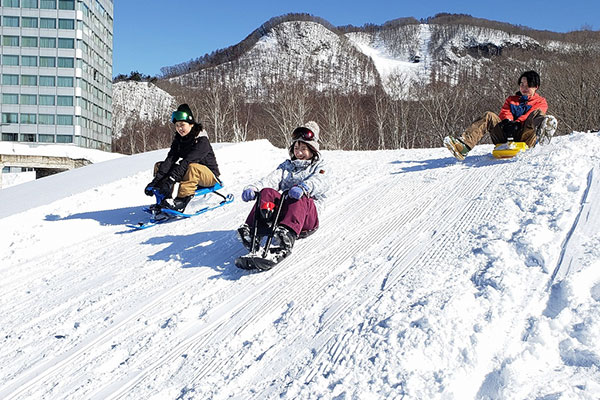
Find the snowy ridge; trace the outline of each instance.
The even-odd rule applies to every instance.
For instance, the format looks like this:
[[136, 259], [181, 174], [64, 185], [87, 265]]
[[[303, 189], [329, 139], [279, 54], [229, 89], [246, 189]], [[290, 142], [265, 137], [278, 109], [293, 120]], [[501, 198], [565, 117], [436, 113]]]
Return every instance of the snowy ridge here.
[[205, 79], [208, 73], [227, 76], [226, 83], [231, 84], [240, 84], [247, 88], [256, 88], [261, 92], [263, 84], [289, 79], [307, 83], [319, 90], [330, 88], [361, 91], [375, 84], [376, 74], [371, 67], [367, 58], [355, 49], [345, 37], [336, 33], [319, 23], [304, 21], [290, 21], [280, 23], [265, 34], [244, 54], [234, 61], [224, 63], [213, 68], [189, 73], [168, 79], [183, 85], [196, 86]]
[[[132, 398], [231, 399], [320, 398], [419, 399], [598, 398], [600, 394], [600, 234], [596, 220], [600, 210], [596, 169], [600, 147], [599, 133], [574, 133], [533, 149], [512, 160], [493, 160], [490, 145], [477, 146], [463, 164], [454, 160], [445, 148], [367, 152], [325, 151], [332, 187], [318, 233], [298, 241], [291, 256], [270, 272], [250, 273], [236, 269], [232, 261], [244, 251], [234, 232], [252, 206], [239, 200], [198, 220], [186, 220], [163, 225], [151, 231], [128, 232], [124, 224], [139, 219], [148, 198], [142, 194], [154, 161], [165, 155], [162, 151], [126, 157], [78, 169], [89, 173], [84, 178], [68, 172], [20, 186], [41, 194], [53, 187], [57, 199], [29, 205], [31, 195], [15, 197], [16, 187], [0, 191], [1, 204], [21, 201], [22, 211], [0, 216], [5, 237], [0, 242], [0, 315], [3, 333], [0, 339], [0, 398]], [[288, 154], [264, 141], [217, 145], [216, 152], [227, 191], [238, 195], [247, 182], [269, 172]], [[569, 255], [570, 270], [552, 280], [556, 266]], [[85, 180], [91, 186], [77, 191], [60, 183]]]
[[[316, 21], [288, 20], [252, 33], [260, 36], [255, 43], [240, 42], [247, 47], [230, 48], [232, 57], [219, 60], [220, 64], [169, 78], [169, 80], [194, 87], [216, 79], [230, 85], [240, 85], [248, 90], [248, 95], [255, 96], [263, 91], [266, 84], [295, 81], [299, 81], [317, 90], [332, 89], [365, 93], [380, 81], [388, 93], [395, 97], [402, 97], [411, 85], [428, 81], [432, 70], [438, 71], [451, 82], [459, 69], [479, 70], [483, 64], [507, 48], [540, 48], [566, 55], [577, 48], [571, 43], [559, 40], [540, 42], [528, 36], [470, 24], [424, 24], [410, 23], [403, 25], [385, 24], [372, 31], [343, 33]], [[390, 82], [395, 76], [407, 80], [401, 87], [395, 82]]]

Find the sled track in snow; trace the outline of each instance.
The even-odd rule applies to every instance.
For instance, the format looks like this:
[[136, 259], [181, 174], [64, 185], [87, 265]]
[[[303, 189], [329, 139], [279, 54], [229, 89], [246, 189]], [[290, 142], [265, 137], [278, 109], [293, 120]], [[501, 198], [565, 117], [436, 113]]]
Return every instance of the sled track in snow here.
[[[367, 276], [355, 276], [356, 285], [370, 290], [370, 295], [358, 298], [351, 295], [345, 296], [342, 301], [338, 300], [333, 304], [333, 309], [327, 309], [322, 325], [312, 344], [316, 345], [314, 358], [312, 363], [316, 368], [307, 370], [300, 379], [303, 382], [309, 382], [316, 376], [324, 373], [332, 366], [344, 359], [348, 359], [356, 349], [348, 348], [348, 343], [356, 344], [355, 336], [367, 328], [362, 324], [358, 324], [351, 328], [340, 332], [331, 331], [343, 315], [356, 308], [364, 310], [372, 307], [378, 302], [382, 292], [392, 290], [409, 270], [417, 271], [421, 267], [429, 265], [443, 266], [447, 256], [445, 253], [448, 247], [444, 240], [451, 240], [455, 233], [464, 232], [472, 220], [478, 220], [494, 213], [496, 206], [492, 204], [483, 209], [468, 205], [472, 200], [488, 189], [493, 182], [486, 180], [482, 172], [470, 187], [461, 186], [467, 196], [463, 204], [445, 205], [440, 201], [422, 209], [421, 218], [408, 221], [399, 218], [394, 222], [405, 222], [408, 230], [401, 235], [402, 239], [395, 241], [393, 246], [386, 247], [381, 257], [385, 260], [394, 260], [388, 265], [383, 265]], [[428, 241], [422, 242], [424, 235], [419, 235], [419, 231], [434, 232]], [[444, 191], [450, 199], [455, 197], [453, 191]], [[438, 221], [444, 221], [445, 229], [438, 229]], [[260, 398], [266, 393], [258, 393], [255, 398]], [[435, 219], [426, 216], [435, 215], [439, 211]], [[465, 214], [455, 212], [462, 209]], [[450, 186], [456, 183], [451, 181]]]
[[[85, 371], [91, 355], [98, 353], [98, 348], [109, 348], [124, 327], [142, 318], [146, 315], [165, 314], [163, 310], [171, 305], [170, 298], [192, 290], [215, 272], [211, 270], [201, 270], [190, 279], [183, 277], [170, 288], [156, 291], [154, 296], [143, 298], [141, 302], [130, 305], [129, 310], [116, 315], [110, 325], [104, 330], [84, 337], [70, 349], [58, 355], [53, 355], [48, 361], [36, 364], [24, 372], [19, 370], [20, 376], [12, 377], [7, 375], [6, 383], [0, 390], [0, 398], [21, 398], [37, 386], [47, 388], [54, 386], [51, 382], [69, 380], [64, 374], [70, 374], [73, 381], [85, 382]], [[50, 279], [60, 279], [64, 287], [73, 287], [82, 288], [81, 279], [89, 281], [82, 287], [97, 290], [101, 298], [103, 294], [103, 287], [95, 287], [94, 282], [100, 282], [106, 286], [119, 285], [119, 276], [104, 281], [101, 276], [120, 269], [120, 265], [139, 265], [139, 255], [135, 252], [116, 253], [112, 250], [123, 241], [123, 236], [112, 235], [107, 239], [98, 240], [96, 258], [106, 258], [105, 266], [101, 271], [91, 270], [87, 267], [90, 256], [85, 250], [79, 249], [76, 244], [70, 253], [70, 259], [65, 270], [57, 271]], [[62, 311], [67, 310], [82, 299], [89, 297], [89, 292], [78, 294], [74, 299], [68, 296], [57, 298], [55, 305], [44, 305], [44, 311], [33, 320], [18, 326], [31, 328], [45, 321], [54, 321]], [[101, 313], [110, 307], [109, 298], [94, 304], [94, 311]], [[23, 311], [30, 307], [34, 307], [38, 299], [32, 298], [16, 308]], [[65, 249], [61, 249], [47, 257], [53, 258], [62, 257]], [[1, 356], [6, 357], [14, 348], [4, 348]], [[26, 263], [33, 269], [36, 264], [34, 260]], [[225, 242], [229, 239], [223, 235], [221, 241]], [[22, 285], [15, 292], [21, 291], [26, 286]], [[68, 368], [74, 365], [81, 365], [81, 368]], [[150, 233], [138, 237], [152, 237]], [[96, 355], [91, 358], [96, 359], [101, 356]], [[107, 307], [101, 306], [107, 303]]]
[[[599, 207], [589, 206], [587, 199], [590, 191], [598, 191], [599, 183], [600, 181], [596, 172], [596, 176], [594, 176], [595, 168], [592, 168], [588, 173], [587, 185], [580, 202], [580, 208], [571, 228], [567, 234], [561, 247], [561, 253], [557, 264], [552, 274], [549, 282], [547, 286], [547, 290], [550, 290], [555, 281], [559, 281], [569, 274], [571, 268], [572, 258], [567, 254], [571, 238], [577, 229], [586, 229], [588, 224], [591, 226], [591, 219], [596, 220], [597, 217], [590, 218], [590, 214], [599, 214], [596, 210]], [[579, 225], [582, 215], [583, 217], [581, 225]], [[565, 260], [565, 256], [567, 256], [567, 260]]]
[[[323, 228], [320, 234], [338, 238], [344, 237], [344, 241], [336, 241], [324, 260], [317, 247], [313, 249], [313, 255], [306, 254], [305, 241], [298, 242], [296, 253], [306, 255], [300, 265], [293, 265], [296, 258], [294, 254], [273, 271], [273, 276], [258, 288], [253, 288], [256, 294], [237, 306], [232, 315], [222, 315], [214, 322], [179, 344], [164, 357], [156, 361], [135, 379], [121, 387], [114, 397], [127, 397], [127, 392], [160, 370], [162, 366], [173, 365], [185, 354], [196, 360], [187, 370], [194, 370], [186, 375], [187, 387], [192, 387], [211, 374], [221, 371], [236, 371], [236, 362], [244, 349], [239, 349], [235, 357], [230, 354], [223, 359], [216, 354], [201, 354], [202, 349], [213, 347], [225, 338], [250, 328], [266, 316], [285, 308], [290, 301], [302, 305], [309, 305], [317, 302], [327, 286], [336, 280], [339, 273], [336, 269], [324, 270], [321, 265], [339, 265], [349, 261], [356, 255], [368, 250], [374, 244], [382, 241], [401, 227], [409, 226], [409, 230], [403, 233], [403, 240], [396, 241], [397, 245], [389, 249], [384, 258], [397, 259], [391, 269], [382, 267], [364, 276], [360, 275], [349, 278], [348, 291], [352, 292], [358, 288], [370, 288], [371, 294], [367, 298], [376, 303], [378, 291], [391, 289], [407, 270], [431, 261], [444, 259], [443, 251], [446, 247], [441, 239], [423, 244], [421, 231], [434, 232], [432, 238], [447, 235], [447, 231], [464, 229], [472, 219], [485, 218], [476, 212], [482, 211], [487, 217], [495, 212], [495, 204], [483, 209], [467, 205], [475, 198], [481, 196], [499, 177], [486, 177], [486, 167], [475, 169], [478, 176], [467, 186], [451, 180], [439, 191], [431, 191], [431, 185], [421, 182], [418, 187], [396, 191], [391, 190], [380, 197], [368, 191], [355, 191], [351, 199], [336, 207], [336, 213], [327, 217], [321, 225], [332, 228]], [[317, 336], [313, 340], [313, 344], [322, 343], [317, 350], [317, 354], [330, 354], [324, 349], [333, 346], [340, 355], [344, 347], [335, 342], [329, 343], [335, 336], [329, 330], [339, 318], [360, 303], [364, 303], [365, 297], [355, 298], [347, 295], [344, 300], [327, 309]], [[372, 206], [359, 211], [376, 214], [383, 204], [391, 204], [400, 194], [408, 205], [382, 225], [380, 217], [367, 218], [360, 232], [345, 236], [344, 221], [350, 220], [350, 227], [363, 217], [350, 211], [355, 200], [361, 199]], [[457, 192], [471, 194], [459, 205], [444, 204], [448, 198], [457, 198]], [[268, 359], [275, 358], [286, 349], [273, 343]], [[466, 220], [462, 214], [455, 212], [465, 205], [471, 218]], [[286, 338], [286, 342], [301, 340], [303, 332], [301, 328], [293, 338]], [[439, 221], [451, 221], [445, 231], [436, 228]], [[401, 187], [402, 177], [395, 179]], [[295, 286], [289, 281], [300, 280]], [[429, 251], [423, 252], [425, 246]]]
[[[462, 183], [451, 173], [462, 164], [445, 166], [436, 181], [424, 181], [417, 172], [390, 177], [385, 175], [374, 181], [373, 177], [361, 176], [350, 193], [331, 198], [318, 233], [305, 240], [298, 241], [293, 254], [274, 270], [220, 287], [210, 283], [209, 278], [216, 273], [211, 268], [195, 270], [191, 275], [179, 276], [180, 280], [118, 314], [111, 325], [102, 332], [86, 337], [71, 350], [33, 367], [0, 390], [0, 398], [9, 393], [13, 399], [27, 394], [52, 393], [53, 383], [85, 381], [86, 371], [102, 365], [104, 355], [98, 353], [117, 341], [122, 346], [136, 348], [128, 361], [137, 364], [137, 374], [117, 376], [115, 382], [106, 377], [93, 387], [85, 387], [83, 382], [78, 393], [91, 398], [140, 398], [176, 377], [181, 390], [200, 386], [205, 379], [225, 371], [232, 376], [243, 377], [246, 370], [245, 361], [249, 358], [260, 364], [258, 374], [283, 379], [284, 371], [270, 369], [281, 365], [276, 360], [286, 358], [293, 364], [303, 354], [289, 354], [296, 346], [286, 347], [286, 343], [304, 343], [313, 350], [310, 363], [297, 371], [302, 381], [309, 382], [349, 356], [355, 350], [347, 345], [367, 327], [346, 322], [353, 312], [360, 312], [375, 306], [383, 292], [397, 289], [406, 274], [424, 268], [443, 268], [445, 260], [454, 255], [447, 243], [464, 237], [472, 221], [491, 219], [500, 206], [479, 199], [494, 187], [510, 180], [518, 172], [516, 163], [504, 163], [500, 169], [497, 162], [487, 163], [472, 169], [472, 180]], [[174, 336], [165, 338], [159, 328], [147, 333], [144, 339], [165, 346], [164, 356], [157, 359], [143, 352], [144, 345], [135, 343], [136, 339], [123, 337], [124, 327], [142, 319], [155, 320], [184, 311], [192, 301], [199, 301], [210, 310], [202, 318]], [[223, 338], [246, 337], [265, 329], [260, 322], [278, 317], [291, 319], [290, 326], [282, 332], [265, 336], [258, 349], [248, 348], [241, 343], [230, 343]], [[100, 254], [108, 258], [102, 271], [88, 272], [88, 287], [106, 271], [114, 270], [121, 263], [136, 262], [136, 254], [110, 255], [110, 248], [123, 237], [99, 241]], [[318, 325], [305, 327], [293, 319], [295, 309], [319, 306], [321, 315]], [[234, 209], [210, 218], [206, 226], [229, 226]], [[382, 263], [367, 273], [360, 267], [361, 262], [375, 256], [382, 258]], [[232, 247], [233, 232], [214, 239], [214, 246], [218, 248]], [[332, 285], [345, 288], [343, 298], [331, 298], [326, 289]], [[260, 387], [253, 393], [256, 399], [277, 395], [268, 387]], [[52, 319], [60, 311], [50, 308], [35, 321]], [[184, 231], [185, 226], [161, 230], [161, 235]], [[191, 300], [189, 294], [199, 287], [203, 289], [199, 300]], [[212, 261], [219, 262], [235, 256], [227, 252]], [[75, 250], [73, 256], [82, 260], [90, 255]], [[64, 281], [80, 287], [80, 277]], [[377, 192], [371, 188], [380, 184], [390, 189]], [[202, 255], [186, 260], [201, 265]], [[156, 230], [131, 241], [156, 236]], [[359, 231], [348, 231], [347, 226], [361, 226]], [[70, 365], [80, 365], [73, 371]], [[203, 395], [199, 389], [194, 395]]]

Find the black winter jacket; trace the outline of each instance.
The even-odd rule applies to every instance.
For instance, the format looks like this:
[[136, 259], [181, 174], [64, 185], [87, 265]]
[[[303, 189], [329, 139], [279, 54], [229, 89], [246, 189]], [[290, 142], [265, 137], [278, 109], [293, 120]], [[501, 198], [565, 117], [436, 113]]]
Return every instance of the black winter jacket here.
[[206, 131], [202, 130], [199, 124], [195, 124], [189, 134], [183, 137], [176, 132], [169, 152], [164, 162], [161, 163], [156, 176], [157, 180], [168, 177], [171, 177], [178, 182], [182, 180], [187, 170], [190, 163], [198, 163], [206, 166], [218, 177], [220, 173], [214, 152], [208, 138]]

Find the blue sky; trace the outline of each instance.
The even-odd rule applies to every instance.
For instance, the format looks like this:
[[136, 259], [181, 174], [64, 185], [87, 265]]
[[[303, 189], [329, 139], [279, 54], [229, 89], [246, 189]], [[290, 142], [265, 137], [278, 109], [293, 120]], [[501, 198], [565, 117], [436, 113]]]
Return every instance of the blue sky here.
[[367, 23], [380, 24], [393, 19], [405, 17], [426, 18], [442, 12], [470, 14], [474, 17], [495, 20], [542, 30], [565, 32], [582, 29], [583, 25], [592, 30], [600, 30], [600, 2], [596, 0], [529, 0], [521, 4], [515, 1], [492, 2], [485, 0], [467, 0], [460, 2], [451, 2], [447, 0], [359, 0], [269, 0], [265, 1], [237, 0], [207, 1], [193, 0], [115, 0], [114, 5], [114, 44], [113, 75], [135, 71], [151, 75], [159, 75], [161, 67], [177, 64], [238, 43], [270, 18], [289, 13], [307, 13], [323, 18], [336, 26], [349, 24], [361, 26]]

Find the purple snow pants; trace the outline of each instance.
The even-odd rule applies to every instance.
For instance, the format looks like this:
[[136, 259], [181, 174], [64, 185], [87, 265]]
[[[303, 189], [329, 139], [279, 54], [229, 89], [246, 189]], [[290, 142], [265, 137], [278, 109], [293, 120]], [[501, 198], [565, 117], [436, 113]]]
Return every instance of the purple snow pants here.
[[[316, 230], [319, 224], [317, 211], [313, 199], [304, 195], [300, 200], [289, 198], [283, 203], [279, 219], [279, 223], [291, 229], [299, 236], [301, 232], [310, 232]], [[282, 195], [277, 191], [271, 188], [263, 188], [260, 193], [261, 202], [268, 201], [279, 204]], [[253, 226], [255, 215], [255, 207], [253, 207], [246, 220], [246, 224]]]

